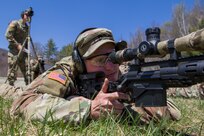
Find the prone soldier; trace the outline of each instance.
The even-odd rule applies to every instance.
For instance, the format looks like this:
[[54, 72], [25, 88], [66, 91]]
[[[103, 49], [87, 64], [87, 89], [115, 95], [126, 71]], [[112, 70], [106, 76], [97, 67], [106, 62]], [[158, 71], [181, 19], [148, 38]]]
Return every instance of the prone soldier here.
[[[17, 99], [13, 102], [11, 112], [14, 115], [23, 115], [27, 119], [36, 120], [43, 120], [48, 112], [52, 113], [51, 117], [47, 120], [55, 119], [53, 120], [60, 120], [62, 119], [69, 122], [80, 123], [89, 119], [97, 119], [102, 116], [106, 116], [108, 112], [113, 111], [114, 114], [121, 116], [124, 110], [131, 110], [133, 114], [140, 118], [141, 121], [147, 123], [151, 120], [159, 120], [162, 118], [166, 117], [170, 119], [176, 120], [180, 119], [181, 113], [172, 101], [168, 100], [167, 102], [167, 106], [155, 107], [135, 107], [135, 103], [128, 104], [128, 105], [118, 100], [128, 100], [130, 96], [122, 92], [111, 92], [107, 93], [109, 81], [116, 81], [119, 77], [119, 64], [114, 64], [110, 61], [108, 56], [115, 48], [116, 43], [114, 39], [111, 31], [105, 28], [90, 28], [82, 31], [76, 39], [72, 56], [63, 58], [62, 60], [58, 62], [51, 68], [36, 78], [32, 83], [28, 85], [26, 91]], [[104, 81], [104, 82], [95, 98], [91, 99], [83, 96], [80, 92], [82, 91], [78, 87], [78, 79], [81, 74], [86, 73], [93, 73], [95, 72], [102, 72], [105, 74], [105, 78], [99, 78], [95, 80]]]

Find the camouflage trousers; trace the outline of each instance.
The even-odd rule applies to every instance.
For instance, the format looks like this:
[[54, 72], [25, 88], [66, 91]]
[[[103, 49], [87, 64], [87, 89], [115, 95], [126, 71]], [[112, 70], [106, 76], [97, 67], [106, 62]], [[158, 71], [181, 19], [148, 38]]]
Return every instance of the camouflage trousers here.
[[126, 107], [129, 113], [131, 113], [131, 116], [135, 118], [136, 116], [136, 118], [140, 117], [139, 118], [138, 122], [139, 120], [141, 123], [145, 123], [147, 124], [151, 121], [159, 122], [162, 119], [167, 118], [165, 119], [176, 120], [180, 120], [181, 116], [181, 112], [180, 111], [173, 101], [172, 99], [167, 99], [167, 106], [159, 107], [136, 107], [134, 103], [126, 105]]
[[[11, 109], [11, 113], [12, 115], [16, 115], [21, 114], [27, 120], [44, 120], [47, 116], [47, 120], [60, 120], [62, 119], [67, 122], [72, 122], [75, 124], [77, 124], [88, 119], [90, 114], [91, 100], [78, 96], [71, 96], [66, 99], [65, 99], [48, 94], [41, 94], [30, 92], [25, 92], [18, 100], [14, 101], [14, 102]], [[131, 110], [130, 114], [140, 115], [136, 117], [139, 117], [142, 122], [147, 123], [152, 120], [154, 120], [158, 121], [163, 118], [166, 118], [174, 120], [179, 120], [181, 116], [181, 113], [172, 101], [173, 100], [168, 100], [167, 102], [167, 106], [163, 107], [135, 107], [134, 104], [128, 106]]]
[[[18, 61], [17, 61], [17, 58], [18, 56], [11, 53], [10, 52], [8, 52], [8, 73], [7, 76], [8, 76], [8, 80], [10, 85], [14, 85], [15, 80], [16, 81], [17, 78], [17, 70], [18, 70], [18, 67], [20, 68], [20, 70], [22, 73], [24, 78], [25, 84], [27, 85], [28, 84], [28, 79], [27, 79], [27, 57], [25, 55], [22, 54], [22, 55], [19, 56]], [[16, 63], [16, 66], [14, 67], [14, 64]], [[16, 61], [18, 62], [16, 63]]]
[[172, 97], [176, 97], [191, 98], [197, 98], [204, 99], [204, 83], [200, 83], [202, 84], [197, 84], [190, 87], [182, 88], [171, 88], [167, 90], [167, 95]]

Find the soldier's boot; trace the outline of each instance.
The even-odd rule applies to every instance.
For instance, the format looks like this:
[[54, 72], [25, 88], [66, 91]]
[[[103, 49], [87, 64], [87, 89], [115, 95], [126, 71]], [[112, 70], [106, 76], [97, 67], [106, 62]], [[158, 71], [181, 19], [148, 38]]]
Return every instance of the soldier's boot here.
[[24, 78], [25, 85], [28, 85], [28, 79], [26, 78]]
[[[29, 84], [29, 80], [28, 80], [30, 76], [30, 74], [29, 76], [26, 72], [26, 76], [25, 74], [24, 79], [25, 85], [28, 85]], [[31, 83], [31, 78], [30, 81]]]
[[14, 86], [14, 82], [13, 81], [9, 81], [9, 85]]
[[16, 81], [16, 78], [12, 72], [8, 78], [9, 85], [14, 86], [14, 82]]

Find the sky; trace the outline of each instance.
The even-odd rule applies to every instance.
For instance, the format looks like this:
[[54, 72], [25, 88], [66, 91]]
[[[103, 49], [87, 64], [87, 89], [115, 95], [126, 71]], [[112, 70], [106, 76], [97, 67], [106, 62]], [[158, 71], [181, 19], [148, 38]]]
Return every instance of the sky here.
[[[0, 48], [8, 50], [8, 42], [5, 37], [5, 32], [8, 25], [10, 21], [20, 19], [21, 12], [31, 7], [33, 8], [34, 14], [32, 18], [31, 27], [31, 36], [34, 43], [39, 43], [46, 46], [47, 41], [51, 38], [53, 39], [56, 45], [59, 50], [64, 46], [75, 41], [75, 39], [80, 32], [86, 28], [93, 27], [104, 27], [110, 29], [113, 33], [114, 37], [116, 41], [123, 40], [130, 41], [131, 35], [135, 33], [138, 28], [144, 30], [149, 27], [155, 24], [159, 26], [166, 22], [171, 20], [173, 8], [178, 4], [183, 2], [187, 9], [191, 9], [194, 3], [194, 0], [1, 0], [0, 9]], [[204, 0], [200, 0], [203, 2]]]

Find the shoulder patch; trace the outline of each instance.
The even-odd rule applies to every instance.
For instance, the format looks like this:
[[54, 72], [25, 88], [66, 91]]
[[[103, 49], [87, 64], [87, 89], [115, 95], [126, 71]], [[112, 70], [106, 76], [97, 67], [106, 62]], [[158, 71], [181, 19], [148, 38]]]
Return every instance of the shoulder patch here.
[[65, 84], [67, 79], [66, 76], [63, 75], [56, 72], [51, 72], [48, 74], [48, 78], [59, 82], [63, 84], [64, 86]]

